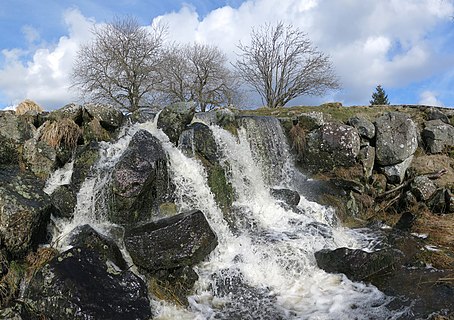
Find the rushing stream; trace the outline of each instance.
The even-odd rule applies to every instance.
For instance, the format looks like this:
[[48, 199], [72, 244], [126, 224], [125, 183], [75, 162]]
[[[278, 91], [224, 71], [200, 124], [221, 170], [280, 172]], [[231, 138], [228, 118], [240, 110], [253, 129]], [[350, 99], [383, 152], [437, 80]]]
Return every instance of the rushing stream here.
[[[233, 205], [233, 221], [227, 222], [216, 202], [207, 183], [207, 175], [202, 164], [194, 158], [188, 158], [168, 140], [167, 136], [151, 122], [129, 128], [116, 143], [101, 145], [101, 156], [94, 174], [85, 180], [77, 197], [77, 206], [72, 221], [55, 221], [57, 228], [55, 239], [61, 239], [77, 225], [89, 223], [102, 233], [108, 224], [103, 215], [105, 198], [104, 187], [108, 182], [111, 170], [127, 146], [133, 133], [140, 129], [147, 130], [160, 140], [169, 158], [171, 177], [176, 187], [176, 204], [179, 211], [201, 209], [218, 237], [218, 246], [205, 261], [194, 268], [199, 276], [193, 295], [189, 297], [189, 307], [185, 309], [168, 303], [154, 300], [152, 304], [157, 311], [157, 319], [391, 319], [398, 316], [386, 308], [391, 299], [372, 286], [353, 282], [340, 275], [328, 274], [317, 267], [313, 252], [326, 248], [332, 249], [344, 246], [352, 248], [366, 248], [369, 244], [363, 235], [338, 225], [333, 210], [302, 198], [296, 208], [290, 208], [271, 196], [270, 188], [286, 188], [296, 190], [303, 195], [304, 191], [299, 182], [305, 178], [292, 167], [292, 160], [281, 127], [275, 118], [241, 118], [238, 137], [216, 126], [210, 126], [221, 154], [221, 161], [236, 195]], [[50, 193], [55, 185], [67, 183], [72, 167], [68, 166], [64, 171], [54, 174], [47, 187]]]

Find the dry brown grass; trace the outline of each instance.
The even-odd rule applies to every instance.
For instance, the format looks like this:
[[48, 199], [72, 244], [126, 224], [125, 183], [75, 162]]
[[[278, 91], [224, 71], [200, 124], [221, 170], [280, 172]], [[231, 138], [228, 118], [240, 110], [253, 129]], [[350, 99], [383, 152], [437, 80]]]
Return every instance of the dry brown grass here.
[[17, 262], [13, 261], [9, 265], [7, 274], [3, 276], [0, 280], [0, 308], [5, 307], [11, 303], [13, 299], [17, 296], [19, 289], [23, 273], [23, 268]]
[[26, 280], [29, 281], [36, 273], [40, 269], [47, 263], [51, 260], [58, 254], [58, 250], [50, 247], [38, 248], [37, 252], [30, 252], [27, 256], [25, 260], [27, 265], [26, 272]]
[[77, 146], [77, 142], [81, 134], [81, 131], [78, 125], [72, 120], [67, 118], [63, 118], [63, 119], [51, 122], [46, 123], [42, 133], [41, 140], [44, 141], [54, 148], [57, 148], [63, 145], [68, 148], [72, 149]]
[[298, 155], [302, 155], [304, 152], [306, 145], [306, 134], [305, 130], [298, 125], [293, 125], [289, 132], [290, 139], [292, 143], [292, 148], [296, 151]]
[[22, 115], [26, 113], [28, 112], [26, 111], [35, 111], [39, 113], [42, 113], [44, 110], [38, 104], [31, 100], [27, 99], [26, 99], [19, 104], [16, 109], [16, 115]]
[[158, 299], [174, 303], [174, 304], [180, 306], [184, 306], [188, 304], [178, 295], [177, 291], [182, 289], [172, 285], [166, 281], [161, 281], [155, 278], [150, 278], [148, 282], [148, 288], [151, 293]]

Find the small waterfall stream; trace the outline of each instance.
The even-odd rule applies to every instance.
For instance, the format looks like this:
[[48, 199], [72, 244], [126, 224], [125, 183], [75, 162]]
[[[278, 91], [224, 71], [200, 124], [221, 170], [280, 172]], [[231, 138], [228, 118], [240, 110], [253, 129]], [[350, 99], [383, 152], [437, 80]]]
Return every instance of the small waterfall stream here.
[[169, 158], [172, 181], [176, 186], [176, 204], [179, 210], [198, 209], [203, 211], [211, 226], [218, 236], [218, 245], [206, 261], [194, 268], [199, 275], [188, 309], [178, 308], [166, 302], [153, 301], [153, 306], [157, 311], [156, 319], [320, 319], [393, 319], [392, 315], [385, 306], [391, 300], [373, 286], [352, 282], [343, 276], [326, 273], [318, 268], [313, 255], [317, 250], [344, 246], [359, 248], [367, 246], [360, 236], [337, 225], [333, 210], [307, 200], [303, 196], [296, 209], [286, 208], [271, 196], [270, 187], [292, 188], [292, 181], [301, 174], [293, 170], [285, 138], [277, 120], [250, 117], [242, 119], [237, 137], [216, 126], [210, 126], [222, 155], [221, 160], [236, 195], [232, 211], [234, 227], [228, 223], [216, 203], [207, 183], [207, 175], [203, 166], [199, 161], [187, 157], [169, 141], [166, 135], [156, 127], [156, 121], [130, 127], [116, 143], [101, 145], [101, 157], [93, 173], [83, 184], [77, 198], [77, 207], [72, 221], [57, 221], [61, 234], [67, 233], [78, 225], [86, 223], [101, 225], [107, 223], [99, 212], [104, 194], [103, 187], [109, 180], [109, 173], [127, 146], [134, 132], [140, 129], [147, 130], [160, 140]]

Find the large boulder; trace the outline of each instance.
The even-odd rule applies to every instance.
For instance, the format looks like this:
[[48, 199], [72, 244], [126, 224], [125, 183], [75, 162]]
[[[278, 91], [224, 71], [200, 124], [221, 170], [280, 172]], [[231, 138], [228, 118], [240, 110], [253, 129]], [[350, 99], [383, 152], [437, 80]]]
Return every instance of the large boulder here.
[[375, 136], [375, 127], [373, 123], [364, 117], [362, 116], [355, 116], [351, 118], [350, 118], [347, 123], [348, 124], [356, 128], [361, 137], [368, 139], [373, 139]]
[[99, 144], [95, 141], [86, 145], [78, 146], [76, 150], [75, 155], [70, 187], [74, 194], [77, 194], [82, 184], [85, 180], [89, 174], [92, 169], [93, 165], [98, 161], [100, 157], [99, 150]]
[[44, 180], [48, 178], [55, 169], [57, 165], [57, 151], [47, 143], [43, 141], [38, 140], [35, 138], [31, 138], [25, 142], [23, 149], [23, 158], [26, 165], [26, 168], [32, 172], [38, 177]]
[[335, 167], [340, 166], [350, 166], [356, 163], [356, 158], [360, 150], [360, 138], [356, 129], [347, 125], [335, 123], [326, 123], [319, 128], [312, 131], [306, 136], [306, 145], [305, 152], [303, 156], [307, 164], [315, 169], [314, 171], [325, 170], [331, 170]]
[[111, 238], [106, 236], [99, 233], [89, 225], [87, 224], [79, 226], [72, 230], [69, 236], [68, 244], [74, 247], [79, 247], [89, 249], [94, 251], [98, 253], [103, 259], [109, 263], [113, 263], [119, 270], [126, 270], [128, 266], [118, 246], [115, 241]]
[[418, 135], [415, 123], [405, 114], [397, 112], [390, 112], [376, 119], [375, 123], [376, 131], [376, 161], [379, 165], [388, 166], [403, 162], [406, 159], [413, 155], [418, 145], [417, 137]]
[[12, 255], [17, 256], [22, 256], [37, 246], [40, 242], [45, 240], [47, 234], [46, 230], [52, 208], [49, 197], [42, 190], [45, 184], [29, 173], [24, 173], [14, 169], [9, 170], [0, 170], [0, 232], [1, 242]]
[[109, 221], [123, 225], [129, 225], [150, 220], [158, 213], [160, 204], [167, 202], [171, 196], [171, 185], [167, 168], [167, 156], [161, 145], [160, 141], [147, 131], [139, 130], [132, 138], [127, 148], [114, 168], [112, 173], [111, 190], [113, 198], [113, 207], [109, 214]]
[[29, 307], [29, 318], [39, 318], [68, 320], [79, 319], [140, 319], [147, 320], [151, 318], [152, 314], [145, 284], [141, 278], [129, 271], [118, 271], [110, 267], [102, 257], [94, 251], [85, 248], [75, 247], [56, 257], [34, 274], [24, 293], [24, 300]]
[[161, 269], [171, 269], [186, 266], [192, 266], [202, 261], [217, 245], [217, 236], [212, 230], [202, 211], [191, 211], [171, 217], [148, 223], [126, 231], [124, 240], [126, 248], [135, 264], [149, 272], [155, 272]]
[[327, 115], [322, 112], [310, 112], [306, 113], [302, 113], [302, 114], [298, 116], [298, 125], [306, 131], [311, 131], [321, 127], [323, 125], [328, 122]]
[[180, 135], [186, 128], [186, 126], [190, 124], [194, 116], [195, 112], [195, 104], [182, 102], [183, 103], [179, 103], [173, 104], [164, 108], [159, 115], [157, 123], [158, 128], [161, 128], [166, 135], [168, 136], [170, 141], [177, 145]]
[[82, 122], [83, 108], [82, 106], [77, 104], [71, 103], [72, 104], [68, 104], [61, 108], [53, 111], [48, 114], [47, 117], [50, 120], [58, 121], [59, 120], [66, 119], [70, 119], [74, 121], [76, 123], [80, 125]]
[[83, 107], [84, 111], [88, 113], [91, 118], [98, 120], [102, 127], [107, 130], [112, 131], [117, 129], [121, 127], [124, 122], [125, 117], [121, 111], [114, 107], [110, 105], [96, 104], [85, 104]]
[[425, 122], [425, 127], [421, 134], [424, 144], [426, 151], [432, 154], [438, 153], [442, 153], [446, 147], [450, 146], [454, 146], [454, 127], [439, 119]]
[[54, 190], [50, 196], [53, 205], [55, 209], [54, 215], [63, 218], [72, 218], [77, 202], [76, 196], [74, 192], [70, 188], [68, 185], [60, 185]]
[[393, 184], [400, 184], [404, 181], [407, 170], [410, 166], [413, 160], [414, 156], [412, 154], [410, 157], [399, 163], [392, 165], [380, 167], [387, 179], [388, 183]]
[[362, 281], [374, 277], [378, 277], [386, 273], [396, 265], [400, 265], [402, 257], [402, 253], [400, 251], [391, 249], [384, 249], [370, 253], [359, 249], [339, 248], [334, 250], [324, 249], [315, 253], [317, 264], [320, 268], [328, 272], [335, 273], [343, 273], [350, 279], [356, 281]]
[[32, 138], [36, 132], [36, 128], [21, 117], [16, 116], [12, 111], [0, 111], [0, 165], [17, 165], [19, 162], [20, 154], [20, 150], [25, 141]]

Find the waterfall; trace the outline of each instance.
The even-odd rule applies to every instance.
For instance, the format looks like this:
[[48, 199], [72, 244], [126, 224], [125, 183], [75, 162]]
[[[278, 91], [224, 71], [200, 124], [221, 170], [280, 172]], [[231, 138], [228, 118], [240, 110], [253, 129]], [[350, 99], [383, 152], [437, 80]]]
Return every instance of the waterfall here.
[[66, 232], [81, 223], [105, 223], [101, 198], [105, 196], [105, 186], [110, 178], [109, 173], [129, 143], [133, 133], [139, 129], [147, 130], [160, 140], [168, 156], [171, 178], [176, 187], [175, 199], [179, 211], [198, 209], [202, 210], [218, 237], [218, 246], [205, 261], [194, 267], [199, 276], [193, 295], [189, 297], [189, 307], [185, 309], [160, 301], [152, 301], [153, 306], [157, 311], [156, 319], [332, 319], [374, 319], [393, 318], [386, 306], [390, 299], [373, 286], [350, 281], [344, 276], [325, 273], [316, 266], [314, 253], [320, 249], [341, 247], [360, 248], [367, 246], [356, 233], [338, 226], [332, 209], [307, 200], [303, 197], [296, 208], [286, 208], [271, 196], [270, 187], [283, 187], [292, 189], [293, 181], [304, 178], [293, 168], [288, 146], [278, 120], [271, 118], [243, 117], [240, 121], [240, 126], [237, 137], [215, 125], [210, 126], [221, 154], [221, 163], [234, 190], [235, 198], [229, 223], [217, 205], [207, 182], [207, 174], [202, 163], [195, 159], [187, 157], [169, 141], [166, 135], [156, 127], [156, 121], [131, 127], [116, 143], [102, 144], [100, 152], [101, 158], [96, 165], [92, 174], [85, 180], [77, 197], [77, 205], [72, 222], [60, 221], [60, 228]]

